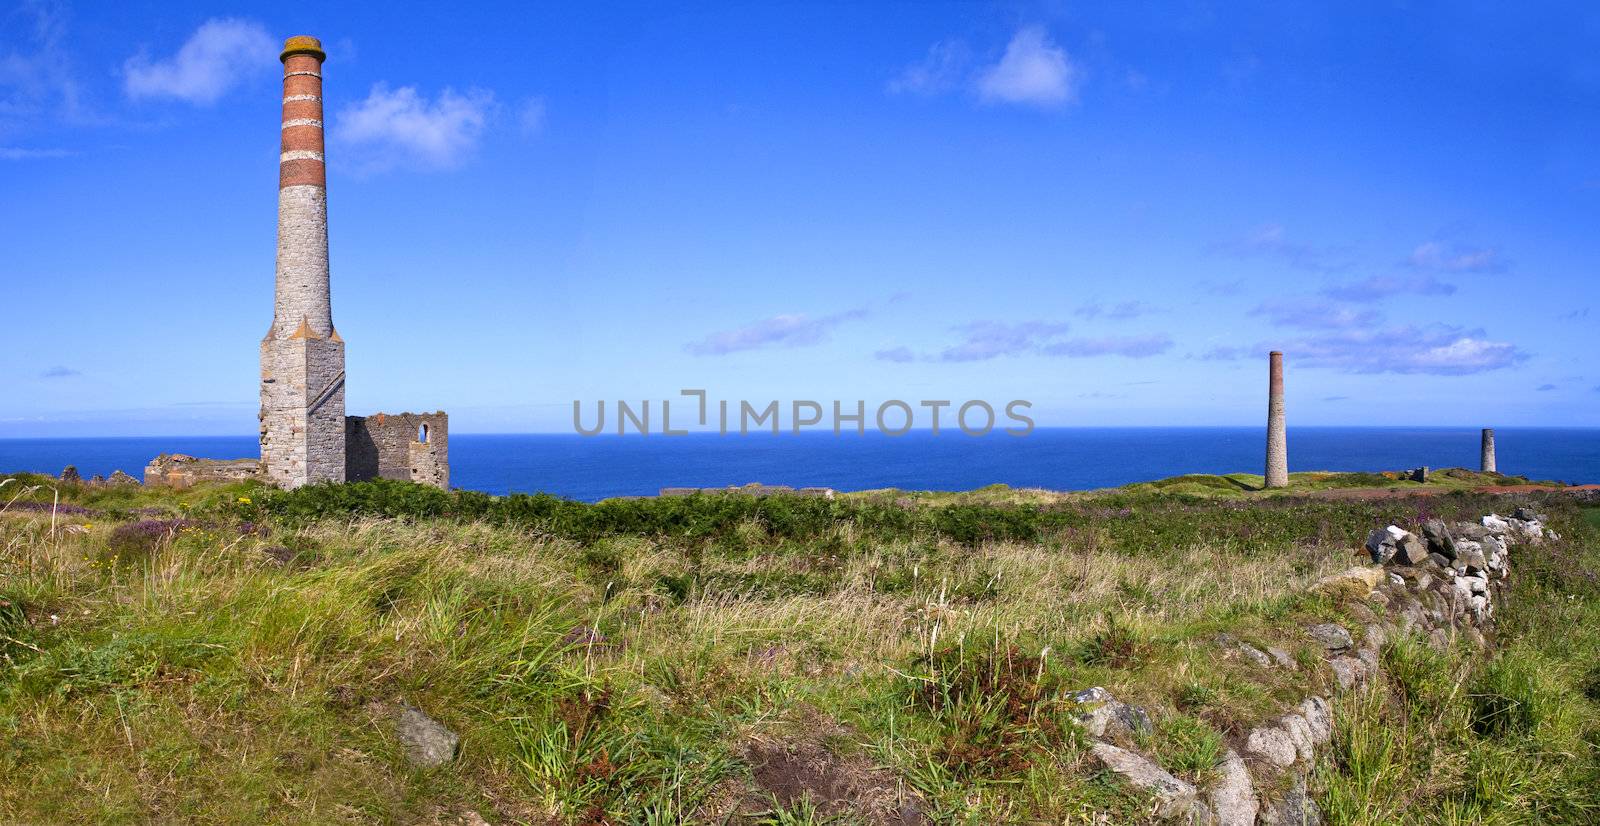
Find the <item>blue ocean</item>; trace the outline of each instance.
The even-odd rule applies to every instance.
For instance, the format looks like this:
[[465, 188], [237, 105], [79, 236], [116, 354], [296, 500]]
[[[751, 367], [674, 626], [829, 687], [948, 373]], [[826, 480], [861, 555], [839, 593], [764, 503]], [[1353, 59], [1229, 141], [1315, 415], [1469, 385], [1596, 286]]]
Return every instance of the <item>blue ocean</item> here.
[[[902, 436], [807, 433], [796, 435], [581, 436], [564, 434], [455, 434], [450, 437], [451, 485], [498, 494], [541, 491], [587, 501], [622, 495], [650, 495], [667, 486], [722, 486], [755, 482], [855, 490], [882, 488], [962, 490], [994, 484], [1067, 490], [1107, 487], [1187, 473], [1261, 472], [1264, 446], [1263, 428], [1041, 428], [1022, 438], [997, 434], [972, 438], [957, 432], [913, 432]], [[1290, 470], [1396, 470], [1420, 467], [1478, 466], [1479, 431], [1465, 428], [1326, 428], [1290, 428]], [[146, 462], [162, 451], [216, 458], [240, 458], [258, 455], [254, 436], [0, 439], [0, 470], [57, 473], [71, 463], [86, 477], [121, 469], [139, 477]], [[1600, 483], [1600, 429], [1497, 429], [1498, 465], [1502, 473], [1579, 483]]]

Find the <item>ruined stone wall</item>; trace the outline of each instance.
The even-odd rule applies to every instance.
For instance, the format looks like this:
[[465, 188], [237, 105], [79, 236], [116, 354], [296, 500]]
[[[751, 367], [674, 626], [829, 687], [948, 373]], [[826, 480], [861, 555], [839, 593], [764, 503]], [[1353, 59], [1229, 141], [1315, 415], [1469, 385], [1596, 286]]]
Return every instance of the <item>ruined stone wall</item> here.
[[345, 417], [346, 463], [345, 478], [354, 481], [380, 478], [415, 482], [445, 489], [449, 488], [448, 442], [448, 417], [443, 411], [429, 414], [408, 413]]
[[186, 488], [201, 482], [234, 482], [263, 478], [262, 462], [252, 459], [223, 460], [198, 458], [182, 454], [161, 454], [146, 467], [144, 473], [144, 485], [162, 485], [175, 488]]

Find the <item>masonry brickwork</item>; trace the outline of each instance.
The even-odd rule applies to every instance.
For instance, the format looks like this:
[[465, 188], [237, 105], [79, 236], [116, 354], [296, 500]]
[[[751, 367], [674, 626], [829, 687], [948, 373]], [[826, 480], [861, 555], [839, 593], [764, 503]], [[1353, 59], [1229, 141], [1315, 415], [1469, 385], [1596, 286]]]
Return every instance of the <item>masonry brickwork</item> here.
[[375, 414], [368, 416], [347, 416], [345, 426], [346, 478], [349, 482], [381, 478], [414, 482], [444, 488], [449, 487], [448, 448], [448, 415], [441, 411], [432, 413]]

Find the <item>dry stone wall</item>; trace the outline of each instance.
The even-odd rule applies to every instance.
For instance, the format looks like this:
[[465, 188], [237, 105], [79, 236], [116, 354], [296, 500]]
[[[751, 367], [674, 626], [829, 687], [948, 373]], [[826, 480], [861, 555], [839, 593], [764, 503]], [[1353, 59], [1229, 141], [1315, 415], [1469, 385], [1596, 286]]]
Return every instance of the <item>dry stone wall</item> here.
[[[1335, 599], [1353, 601], [1349, 613], [1364, 621], [1359, 638], [1340, 625], [1328, 623], [1305, 627], [1304, 633], [1322, 649], [1336, 695], [1381, 676], [1379, 651], [1393, 634], [1421, 634], [1441, 650], [1462, 636], [1481, 648], [1489, 645], [1484, 633], [1492, 627], [1495, 602], [1510, 571], [1509, 547], [1557, 538], [1537, 512], [1519, 507], [1511, 516], [1488, 514], [1476, 522], [1428, 521], [1417, 534], [1394, 525], [1372, 533], [1365, 545], [1373, 564], [1356, 567], [1315, 583], [1313, 590]], [[1307, 791], [1307, 779], [1334, 735], [1333, 696], [1309, 696], [1290, 711], [1249, 731], [1214, 769], [1215, 782], [1203, 789], [1175, 776], [1128, 746], [1130, 733], [1149, 732], [1149, 715], [1120, 701], [1099, 687], [1075, 695], [1082, 711], [1078, 720], [1091, 740], [1091, 753], [1102, 766], [1151, 795], [1156, 818], [1201, 826], [1314, 826], [1324, 819]], [[1285, 652], [1265, 651], [1231, 640], [1222, 640], [1260, 668], [1296, 668]]]

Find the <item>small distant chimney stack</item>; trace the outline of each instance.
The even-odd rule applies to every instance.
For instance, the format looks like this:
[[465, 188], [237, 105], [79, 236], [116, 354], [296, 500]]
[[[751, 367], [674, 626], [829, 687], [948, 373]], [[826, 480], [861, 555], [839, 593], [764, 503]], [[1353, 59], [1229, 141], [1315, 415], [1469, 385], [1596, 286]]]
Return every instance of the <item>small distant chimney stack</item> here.
[[1481, 433], [1481, 471], [1485, 473], [1497, 473], [1495, 446], [1495, 436], [1493, 428], [1484, 428]]
[[1282, 351], [1272, 351], [1269, 355], [1269, 395], [1266, 454], [1265, 483], [1266, 488], [1277, 488], [1286, 487], [1288, 482], [1286, 434], [1284, 398], [1283, 357]]

